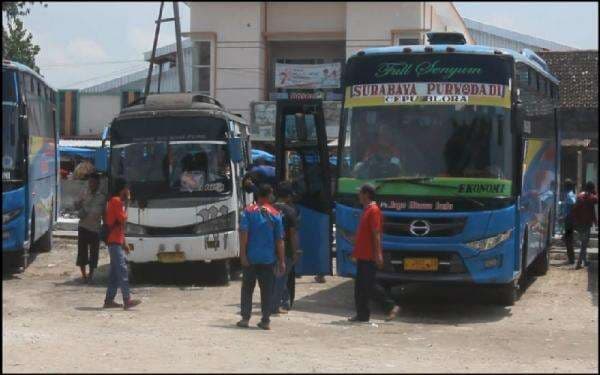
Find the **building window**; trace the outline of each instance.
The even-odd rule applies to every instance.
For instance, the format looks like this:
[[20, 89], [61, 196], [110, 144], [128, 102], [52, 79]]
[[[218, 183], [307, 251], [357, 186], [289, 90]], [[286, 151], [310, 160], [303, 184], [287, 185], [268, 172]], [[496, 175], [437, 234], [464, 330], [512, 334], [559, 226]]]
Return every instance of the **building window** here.
[[193, 91], [195, 91], [210, 95], [211, 89], [211, 41], [199, 41], [194, 43], [192, 64], [193, 68]]

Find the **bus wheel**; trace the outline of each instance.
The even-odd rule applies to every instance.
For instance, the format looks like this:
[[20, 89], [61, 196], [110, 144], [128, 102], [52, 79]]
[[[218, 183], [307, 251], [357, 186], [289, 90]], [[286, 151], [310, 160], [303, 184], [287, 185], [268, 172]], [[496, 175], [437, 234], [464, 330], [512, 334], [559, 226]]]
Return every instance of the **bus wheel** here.
[[[36, 247], [37, 251], [42, 252], [47, 252], [51, 251], [53, 240], [52, 242], [53, 215], [51, 215], [48, 230], [39, 240]], [[53, 213], [53, 209], [52, 207], [52, 211]]]
[[501, 285], [500, 285], [497, 291], [498, 293], [498, 300], [499, 304], [503, 306], [513, 306], [518, 298], [519, 289], [517, 285], [513, 282]]
[[525, 232], [524, 240], [523, 242], [521, 254], [522, 257], [521, 262], [521, 271], [519, 279], [518, 277], [517, 285], [520, 293], [524, 292], [526, 288], [528, 280], [528, 268], [527, 264], [528, 254], [528, 234], [529, 233]]
[[241, 263], [239, 258], [235, 258], [230, 261], [230, 280], [233, 281], [241, 280], [242, 276], [242, 270]]
[[551, 231], [550, 222], [548, 219], [548, 224], [546, 230], [545, 238], [544, 243], [544, 249], [537, 257], [532, 266], [532, 272], [537, 276], [541, 276], [546, 275], [549, 269], [550, 263], [550, 257], [551, 235]]
[[228, 259], [223, 259], [221, 260], [217, 260], [212, 262], [211, 266], [214, 277], [215, 282], [221, 285], [228, 285], [230, 280], [230, 264]]
[[130, 279], [133, 283], [138, 284], [142, 282], [144, 278], [144, 274], [147, 269], [143, 264], [141, 264], [129, 262]]

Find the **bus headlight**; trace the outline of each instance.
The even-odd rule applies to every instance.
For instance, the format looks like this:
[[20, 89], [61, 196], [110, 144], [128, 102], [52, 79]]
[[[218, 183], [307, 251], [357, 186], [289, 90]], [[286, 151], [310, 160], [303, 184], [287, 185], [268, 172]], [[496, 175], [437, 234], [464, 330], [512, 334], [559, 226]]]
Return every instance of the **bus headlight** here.
[[3, 224], [5, 224], [9, 222], [19, 215], [23, 209], [19, 208], [14, 210], [5, 213], [4, 212], [2, 216], [3, 220]]
[[128, 236], [133, 235], [137, 235], [141, 236], [146, 234], [146, 232], [145, 228], [141, 225], [134, 224], [130, 223], [126, 223], [126, 233]]
[[491, 249], [499, 245], [509, 239], [511, 235], [513, 230], [511, 229], [507, 231], [487, 238], [479, 240], [473, 241], [466, 243], [466, 245], [477, 250], [482, 251], [486, 251]]
[[236, 218], [234, 210], [228, 214], [219, 217], [199, 224], [194, 228], [194, 233], [198, 235], [217, 233], [235, 230]]

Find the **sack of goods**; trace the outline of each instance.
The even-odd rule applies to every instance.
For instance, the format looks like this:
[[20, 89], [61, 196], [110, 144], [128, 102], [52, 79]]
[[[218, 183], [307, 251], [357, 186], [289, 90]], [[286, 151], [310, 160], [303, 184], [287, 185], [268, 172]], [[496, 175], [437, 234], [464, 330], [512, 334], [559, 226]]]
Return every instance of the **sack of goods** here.
[[90, 174], [94, 172], [95, 172], [95, 168], [93, 164], [89, 161], [88, 160], [84, 160], [84, 161], [78, 164], [75, 169], [74, 172], [75, 179], [84, 179]]

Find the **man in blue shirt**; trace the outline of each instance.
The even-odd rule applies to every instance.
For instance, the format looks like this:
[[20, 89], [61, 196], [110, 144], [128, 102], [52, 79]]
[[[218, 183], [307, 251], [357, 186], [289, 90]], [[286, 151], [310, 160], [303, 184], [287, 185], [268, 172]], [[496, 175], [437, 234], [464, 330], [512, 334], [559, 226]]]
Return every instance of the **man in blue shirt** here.
[[242, 319], [237, 323], [237, 327], [248, 328], [252, 307], [252, 298], [257, 279], [260, 287], [262, 319], [257, 326], [263, 329], [270, 330], [271, 298], [276, 271], [279, 275], [285, 272], [284, 247], [284, 234], [282, 217], [278, 210], [271, 206], [270, 201], [273, 191], [270, 185], [264, 184], [259, 187], [257, 195], [257, 202], [245, 208], [240, 218], [240, 259], [243, 269], [243, 274], [241, 292], [241, 313]]
[[564, 183], [565, 200], [564, 205], [563, 217], [565, 230], [563, 239], [567, 250], [568, 264], [574, 264], [575, 260], [574, 252], [573, 239], [573, 231], [574, 229], [572, 213], [572, 208], [576, 201], [576, 195], [574, 191], [574, 183], [570, 179], [566, 179]]

